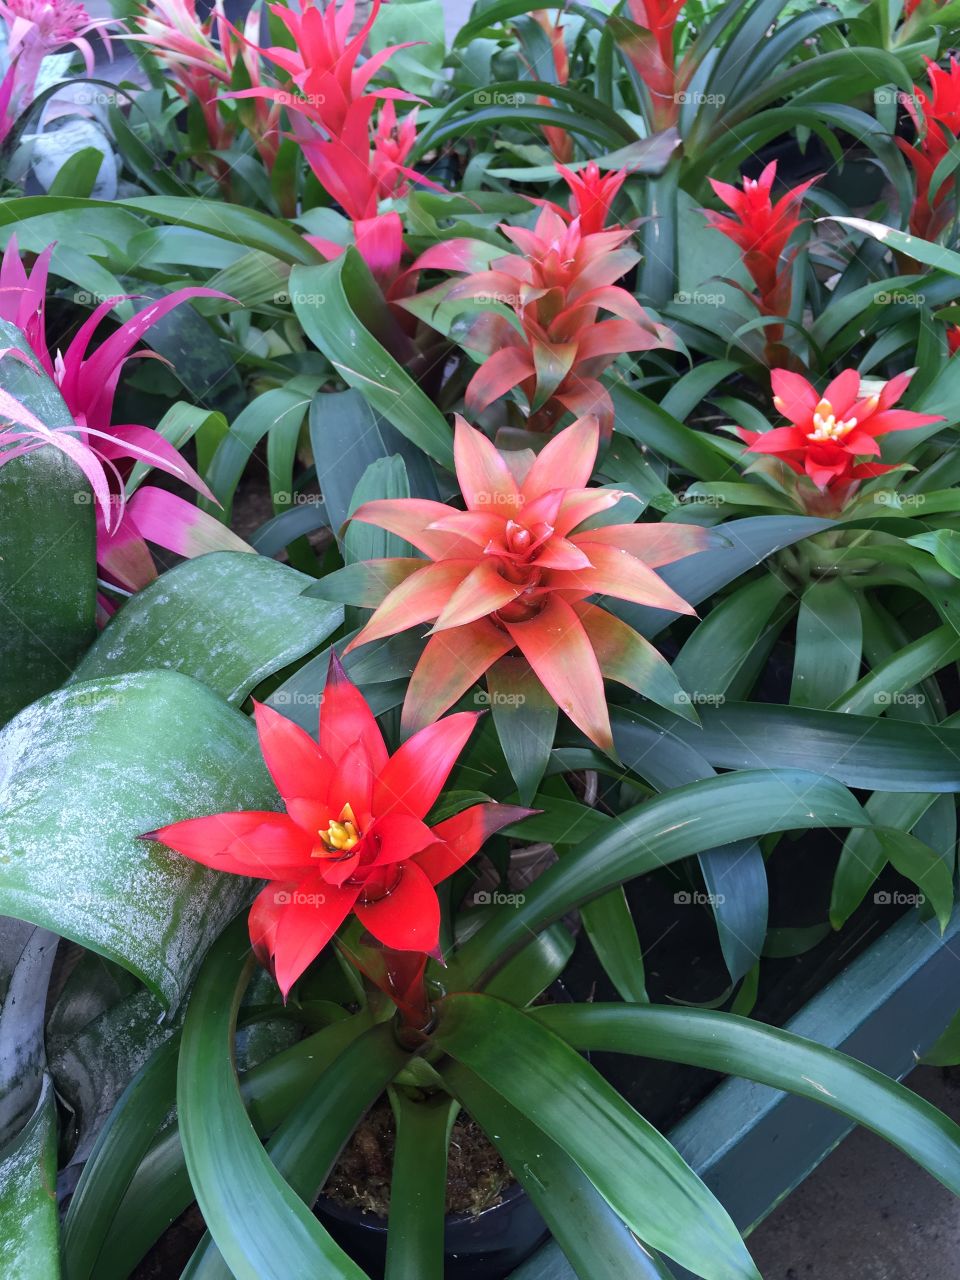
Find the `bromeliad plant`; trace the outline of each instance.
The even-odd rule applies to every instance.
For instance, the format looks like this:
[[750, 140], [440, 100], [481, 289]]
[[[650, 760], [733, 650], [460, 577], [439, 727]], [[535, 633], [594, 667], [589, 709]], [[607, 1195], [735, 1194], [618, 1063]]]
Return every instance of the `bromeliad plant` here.
[[[930, 66], [931, 94], [895, 110], [947, 39], [924, 5], [851, 18], [745, 0], [722, 6], [632, 3], [612, 13], [481, 8], [455, 43], [449, 81], [408, 30], [416, 5], [377, 6], [357, 25], [352, 3], [276, 5], [238, 26], [176, 0], [155, 0], [131, 19], [133, 42], [169, 74], [109, 114], [131, 185], [114, 208], [87, 202], [82, 156], [48, 197], [0, 204], [9, 235], [0, 280], [0, 605], [9, 624], [0, 679], [0, 992], [0, 1252], [14, 1271], [75, 1280], [132, 1275], [194, 1201], [206, 1226], [184, 1275], [363, 1277], [326, 1229], [319, 1193], [368, 1109], [386, 1094], [395, 1115], [386, 1272], [390, 1280], [444, 1280], [444, 1189], [451, 1120], [461, 1108], [488, 1135], [582, 1280], [669, 1277], [675, 1264], [707, 1280], [757, 1280], [738, 1226], [677, 1150], [611, 1082], [607, 1052], [726, 1072], [813, 1099], [876, 1130], [960, 1193], [960, 1129], [910, 1092], [853, 1059], [748, 1016], [767, 992], [767, 953], [822, 939], [861, 910], [870, 929], [882, 915], [876, 882], [915, 885], [924, 928], [954, 928], [958, 515], [955, 423], [960, 363], [947, 355], [960, 263], [953, 252], [951, 72]], [[653, 903], [677, 883], [708, 906], [694, 931], [716, 987], [644, 973], [644, 958], [669, 924]], [[768, 918], [767, 874], [812, 874], [802, 832], [836, 852], [829, 920]], [[837, 195], [835, 168], [855, 137], [884, 174], [869, 220]], [[757, 151], [811, 129], [827, 150], [801, 174]], [[274, 514], [242, 544], [228, 526], [255, 527], [250, 498], [267, 485]], [[578, 936], [591, 999], [580, 1004], [571, 958]], [[939, 239], [917, 239], [924, 200]], [[186, 557], [167, 569], [147, 543]], [[97, 593], [114, 613], [97, 634]]]

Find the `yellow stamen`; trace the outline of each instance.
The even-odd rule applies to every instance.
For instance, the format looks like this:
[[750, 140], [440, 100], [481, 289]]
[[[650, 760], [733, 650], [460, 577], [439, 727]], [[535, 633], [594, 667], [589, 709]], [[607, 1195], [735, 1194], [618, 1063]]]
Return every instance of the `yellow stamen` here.
[[351, 852], [359, 841], [361, 837], [351, 805], [347, 803], [343, 807], [338, 821], [332, 821], [327, 829], [318, 831], [324, 850], [315, 850], [315, 856], [323, 856], [324, 851], [337, 854]]
[[813, 413], [813, 422], [814, 430], [807, 433], [807, 438], [812, 441], [843, 440], [857, 425], [857, 418], [842, 420], [837, 420], [832, 406], [828, 400], [821, 399]]

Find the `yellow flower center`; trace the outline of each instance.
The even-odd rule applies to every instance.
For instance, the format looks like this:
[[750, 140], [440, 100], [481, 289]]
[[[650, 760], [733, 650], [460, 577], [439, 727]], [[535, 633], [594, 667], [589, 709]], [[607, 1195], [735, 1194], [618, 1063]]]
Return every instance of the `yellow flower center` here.
[[318, 832], [325, 851], [315, 850], [315, 856], [324, 856], [324, 852], [338, 855], [352, 851], [359, 841], [361, 837], [351, 805], [347, 803], [343, 807], [338, 821], [332, 821], [327, 829]]
[[813, 414], [813, 422], [814, 430], [807, 433], [807, 438], [812, 441], [835, 441], [844, 439], [857, 425], [857, 421], [855, 417], [845, 420], [838, 420], [829, 401], [821, 398]]

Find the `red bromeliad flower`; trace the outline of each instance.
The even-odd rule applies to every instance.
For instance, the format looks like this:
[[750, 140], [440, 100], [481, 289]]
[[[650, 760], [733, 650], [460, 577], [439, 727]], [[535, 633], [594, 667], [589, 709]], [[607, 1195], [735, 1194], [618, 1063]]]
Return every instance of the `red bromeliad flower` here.
[[[629, 291], [614, 284], [640, 259], [638, 254], [624, 245], [633, 232], [627, 227], [585, 233], [577, 217], [568, 222], [551, 207], [543, 207], [533, 230], [501, 223], [501, 230], [522, 252], [493, 260], [490, 269], [475, 273], [449, 290], [448, 299], [478, 298], [499, 303], [513, 311], [517, 324], [495, 312], [484, 313], [473, 323], [463, 345], [485, 358], [468, 386], [465, 401], [468, 411], [476, 415], [517, 386], [526, 398], [529, 412], [525, 425], [529, 430], [550, 431], [567, 410], [575, 415], [596, 414], [605, 437], [612, 432], [614, 404], [598, 377], [620, 353], [675, 346], [675, 337], [668, 328], [652, 321]], [[596, 221], [596, 209], [590, 208], [591, 222]], [[604, 311], [614, 318], [600, 319]]]
[[376, 99], [369, 97], [358, 100], [349, 108], [340, 134], [329, 139], [324, 138], [309, 119], [298, 114], [293, 103], [292, 130], [319, 182], [350, 218], [357, 221], [375, 218], [380, 200], [406, 195], [412, 181], [441, 190], [439, 186], [407, 166], [405, 162], [416, 140], [416, 108], [398, 122], [394, 105], [390, 100], [384, 102], [371, 138], [371, 121]]
[[569, 210], [554, 202], [532, 197], [531, 202], [541, 207], [548, 207], [569, 224], [578, 219], [581, 235], [591, 235], [607, 229], [611, 217], [614, 202], [629, 173], [627, 169], [613, 170], [603, 175], [595, 161], [591, 160], [583, 167], [575, 171], [560, 164], [555, 167], [570, 190]]
[[918, 86], [914, 85], [914, 98], [901, 94], [901, 100], [911, 117], [917, 130], [917, 144], [913, 145], [898, 137], [893, 140], [910, 161], [915, 173], [915, 194], [909, 221], [910, 230], [914, 235], [929, 240], [936, 240], [954, 218], [955, 202], [951, 195], [953, 184], [947, 179], [931, 194], [933, 176], [939, 164], [948, 153], [960, 131], [960, 66], [952, 56], [948, 70], [927, 59], [927, 68], [931, 89], [930, 97]]
[[211, 516], [173, 492], [143, 484], [130, 497], [124, 485], [136, 461], [175, 476], [212, 501], [216, 499], [200, 477], [162, 435], [145, 425], [112, 423], [115, 394], [127, 360], [143, 357], [159, 358], [153, 352], [132, 350], [151, 326], [176, 307], [194, 297], [226, 298], [223, 293], [200, 287], [180, 289], [146, 307], [112, 333], [91, 353], [90, 345], [97, 327], [122, 298], [105, 299], [88, 317], [63, 353], [49, 351], [45, 322], [46, 289], [52, 245], [39, 255], [29, 274], [21, 262], [15, 238], [11, 236], [0, 267], [0, 319], [17, 326], [26, 337], [26, 350], [7, 348], [3, 353], [42, 370], [58, 387], [72, 420], [70, 425], [52, 430], [11, 402], [0, 408], [0, 414], [23, 430], [7, 427], [0, 435], [0, 464], [48, 443], [71, 456], [90, 481], [97, 506], [98, 562], [104, 575], [126, 590], [138, 590], [157, 577], [147, 540], [187, 557], [218, 549], [249, 550], [248, 546]]
[[[800, 223], [800, 210], [805, 193], [817, 179], [811, 179], [790, 189], [775, 203], [771, 200], [771, 190], [776, 177], [776, 161], [772, 161], [764, 169], [758, 179], [742, 178], [742, 190], [731, 185], [710, 179], [714, 191], [733, 212], [734, 217], [705, 209], [704, 214], [711, 225], [739, 246], [744, 265], [756, 287], [756, 293], [750, 296], [763, 316], [788, 317], [791, 304], [793, 255], [787, 255], [788, 242]], [[771, 326], [765, 331], [768, 363], [784, 355], [781, 345], [783, 326]]]
[[682, 100], [681, 95], [694, 69], [684, 60], [677, 68], [674, 47], [674, 30], [685, 0], [629, 0], [630, 17], [638, 30], [621, 39], [620, 43], [649, 93], [652, 115], [652, 126], [657, 132], [676, 124]]
[[[898, 375], [886, 383], [879, 392], [862, 397], [860, 375], [854, 370], [846, 369], [831, 381], [822, 396], [799, 374], [776, 368], [771, 374], [775, 407], [792, 425], [761, 433], [738, 428], [739, 435], [749, 446], [748, 452], [777, 457], [796, 474], [807, 477], [821, 494], [827, 494], [837, 510], [856, 491], [861, 481], [898, 469], [893, 465], [858, 459], [879, 457], [881, 452], [877, 437], [892, 431], [913, 429], [943, 420], [940, 416], [893, 408], [912, 378], [912, 370]], [[811, 493], [814, 506], [822, 506]]]
[[285, 804], [286, 812], [246, 811], [216, 814], [175, 823], [145, 835], [204, 865], [233, 874], [269, 880], [250, 909], [250, 942], [286, 997], [295, 982], [352, 912], [375, 938], [392, 950], [436, 954], [439, 942], [440, 908], [434, 886], [464, 865], [491, 834], [531, 812], [511, 805], [479, 803], [430, 828], [424, 821], [472, 731], [479, 713], [460, 713], [429, 725], [390, 756], [369, 705], [331, 654], [319, 725], [319, 742], [289, 720], [261, 704], [255, 704], [256, 726], [265, 762]]
[[353, 37], [349, 36], [355, 13], [355, 0], [334, 0], [323, 8], [314, 0], [305, 0], [297, 9], [281, 3], [269, 5], [270, 10], [289, 32], [291, 46], [274, 46], [257, 50], [289, 77], [295, 91], [279, 86], [257, 85], [232, 96], [269, 98], [310, 120], [329, 138], [344, 136], [351, 107], [364, 100], [390, 99], [415, 100], [415, 95], [393, 88], [369, 89], [369, 83], [394, 53], [415, 43], [411, 42], [390, 46], [367, 58], [363, 57], [363, 51], [381, 6], [381, 0], [373, 0], [366, 20]]
[[405, 539], [430, 559], [371, 560], [364, 569], [365, 604], [379, 596], [379, 606], [351, 648], [429, 621], [435, 625], [406, 692], [402, 722], [405, 732], [417, 729], [445, 711], [498, 661], [516, 647], [554, 701], [600, 748], [611, 750], [612, 741], [603, 683], [605, 676], [644, 692], [644, 671], [663, 660], [650, 644], [622, 622], [588, 600], [603, 595], [682, 613], [694, 612], [653, 570], [704, 548], [712, 542], [710, 532], [694, 525], [620, 524], [584, 530], [584, 521], [618, 503], [623, 493], [588, 487], [601, 438], [595, 417], [581, 419], [551, 440], [537, 456], [527, 451], [503, 457], [485, 435], [457, 417], [454, 460], [467, 511], [419, 498], [365, 502], [351, 518], [382, 527]]
[[[532, 11], [530, 15], [538, 24], [550, 42], [556, 83], [560, 85], [567, 85], [569, 80], [569, 61], [565, 43], [564, 26], [558, 21], [553, 21], [547, 11], [541, 9]], [[556, 126], [543, 125], [542, 130], [555, 160], [566, 164], [572, 160], [574, 151], [573, 140], [567, 130]], [[552, 100], [548, 97], [542, 96], [537, 99], [539, 105], [552, 106]]]

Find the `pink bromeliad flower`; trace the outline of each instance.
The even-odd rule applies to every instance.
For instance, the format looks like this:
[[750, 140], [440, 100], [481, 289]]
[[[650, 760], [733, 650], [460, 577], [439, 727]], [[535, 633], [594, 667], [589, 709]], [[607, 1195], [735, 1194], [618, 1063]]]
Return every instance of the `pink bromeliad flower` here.
[[115, 395], [124, 366], [130, 358], [155, 356], [153, 352], [132, 350], [149, 328], [175, 307], [194, 297], [227, 297], [210, 289], [195, 287], [178, 290], [144, 308], [91, 351], [90, 344], [98, 327], [121, 298], [105, 299], [85, 321], [64, 352], [51, 353], [46, 337], [45, 304], [52, 244], [38, 258], [28, 273], [21, 262], [15, 238], [11, 238], [0, 266], [0, 319], [18, 327], [26, 339], [26, 348], [9, 347], [2, 353], [46, 374], [59, 389], [73, 424], [51, 429], [9, 395], [0, 406], [0, 415], [13, 425], [0, 429], [0, 464], [45, 445], [55, 446], [74, 460], [90, 483], [97, 506], [98, 562], [105, 576], [124, 589], [137, 591], [157, 576], [148, 541], [188, 558], [215, 549], [250, 550], [245, 544], [216, 520], [185, 499], [155, 486], [141, 485], [129, 495], [125, 483], [134, 464], [139, 461], [176, 477], [212, 501], [216, 499], [200, 477], [159, 432], [139, 424], [116, 424], [112, 421]]
[[362, 504], [351, 518], [386, 529], [411, 543], [425, 558], [374, 560], [344, 571], [350, 581], [363, 584], [352, 602], [378, 606], [349, 649], [430, 622], [429, 639], [408, 686], [401, 723], [407, 733], [434, 721], [503, 657], [518, 649], [537, 679], [571, 720], [602, 749], [611, 750], [612, 736], [603, 683], [605, 676], [653, 697], [653, 673], [667, 664], [649, 642], [590, 598], [607, 596], [680, 613], [693, 613], [692, 608], [654, 570], [712, 545], [715, 536], [702, 527], [661, 522], [584, 527], [584, 522], [615, 505], [624, 495], [617, 491], [589, 487], [601, 437], [596, 417], [584, 417], [554, 437], [536, 456], [529, 450], [503, 456], [485, 435], [457, 417], [454, 451], [456, 472], [467, 510], [421, 499], [378, 500]]
[[68, 47], [74, 47], [83, 57], [87, 75], [93, 75], [94, 53], [88, 37], [92, 32], [99, 32], [109, 54], [111, 50], [109, 38], [103, 34], [106, 28], [115, 24], [115, 19], [92, 19], [82, 4], [69, 0], [0, 0], [0, 16], [7, 26], [7, 54], [10, 66], [0, 86], [0, 141], [8, 133], [16, 118], [33, 100], [37, 76], [44, 57]]
[[390, 99], [415, 100], [414, 95], [394, 88], [370, 89], [369, 82], [396, 51], [411, 46], [412, 42], [387, 47], [365, 59], [363, 51], [380, 9], [381, 0], [373, 0], [366, 20], [354, 36], [349, 35], [355, 17], [355, 0], [334, 1], [322, 8], [315, 0], [306, 0], [298, 9], [279, 3], [269, 5], [271, 12], [289, 32], [289, 44], [262, 48], [257, 51], [287, 76], [292, 87], [259, 84], [233, 95], [239, 97], [257, 97], [271, 99], [317, 125], [328, 138], [341, 137], [347, 127], [350, 108], [364, 99]]

